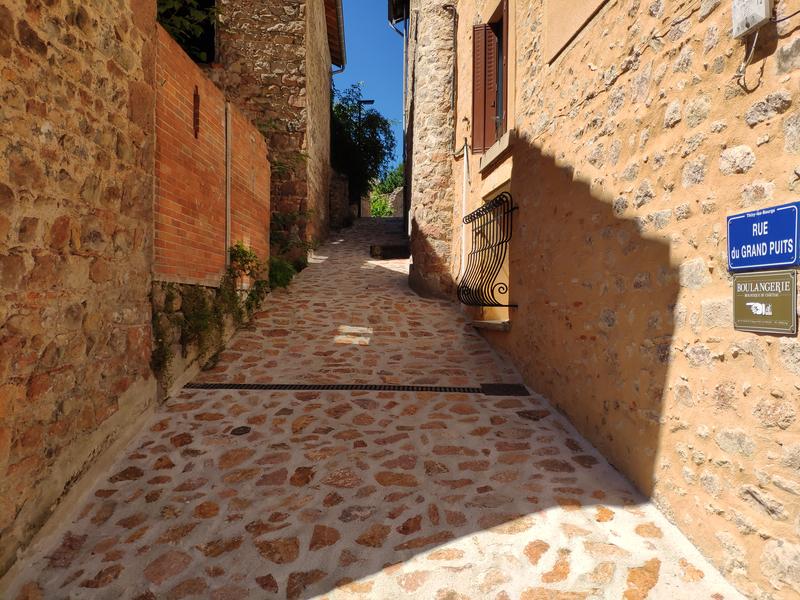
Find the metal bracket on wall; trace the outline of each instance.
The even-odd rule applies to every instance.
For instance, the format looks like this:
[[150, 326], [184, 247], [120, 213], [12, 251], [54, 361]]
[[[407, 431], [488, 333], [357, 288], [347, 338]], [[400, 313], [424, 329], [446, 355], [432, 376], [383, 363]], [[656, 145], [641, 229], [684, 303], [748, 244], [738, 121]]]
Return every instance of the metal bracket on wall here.
[[472, 225], [471, 246], [466, 263], [466, 267], [457, 288], [457, 294], [461, 303], [469, 306], [492, 307], [516, 307], [516, 304], [503, 304], [497, 296], [508, 294], [508, 283], [498, 279], [507, 257], [509, 243], [512, 235], [513, 213], [517, 208], [514, 204], [511, 194], [504, 192], [463, 218], [464, 225]]

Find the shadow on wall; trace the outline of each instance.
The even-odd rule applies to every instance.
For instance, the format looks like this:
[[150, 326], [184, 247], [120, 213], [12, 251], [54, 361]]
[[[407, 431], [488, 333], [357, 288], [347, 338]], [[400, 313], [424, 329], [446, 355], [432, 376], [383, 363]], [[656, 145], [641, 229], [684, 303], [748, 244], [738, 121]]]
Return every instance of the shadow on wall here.
[[553, 402], [608, 460], [631, 478], [641, 491], [651, 496], [656, 478], [656, 458], [674, 327], [673, 316], [679, 289], [678, 270], [671, 265], [668, 244], [645, 236], [636, 222], [616, 216], [610, 199], [601, 199], [587, 183], [575, 179], [572, 166], [559, 163], [521, 136], [515, 144], [513, 154], [512, 193], [518, 208], [510, 250], [511, 298], [520, 307], [511, 311], [512, 330], [507, 333], [487, 332], [488, 341], [511, 356], [528, 384]]
[[[425, 298], [443, 298], [455, 300], [456, 283], [450, 271], [450, 266], [440, 257], [449, 255], [450, 249], [449, 244], [443, 243], [438, 247], [430, 242], [430, 229], [436, 225], [428, 224], [424, 231], [417, 220], [413, 207], [409, 214], [411, 222], [410, 247], [412, 258], [409, 274], [409, 285], [416, 293]], [[415, 210], [425, 210], [421, 206]]]

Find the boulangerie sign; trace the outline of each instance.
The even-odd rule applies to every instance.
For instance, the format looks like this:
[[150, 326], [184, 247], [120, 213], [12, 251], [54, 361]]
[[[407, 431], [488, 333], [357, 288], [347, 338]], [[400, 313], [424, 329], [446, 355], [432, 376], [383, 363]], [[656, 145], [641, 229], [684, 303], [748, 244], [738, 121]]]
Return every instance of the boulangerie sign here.
[[734, 317], [734, 327], [738, 330], [766, 333], [797, 334], [797, 292], [796, 273], [792, 271], [773, 271], [741, 274], [734, 275], [733, 291]]

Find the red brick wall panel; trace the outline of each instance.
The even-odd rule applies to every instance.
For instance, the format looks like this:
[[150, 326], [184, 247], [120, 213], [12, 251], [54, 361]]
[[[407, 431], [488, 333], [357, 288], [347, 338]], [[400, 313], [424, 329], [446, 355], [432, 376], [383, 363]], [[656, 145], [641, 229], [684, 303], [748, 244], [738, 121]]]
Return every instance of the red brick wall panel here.
[[232, 243], [241, 241], [254, 250], [265, 261], [269, 254], [270, 192], [270, 167], [267, 157], [267, 145], [265, 139], [253, 126], [247, 117], [237, 109], [232, 108], [231, 122], [232, 128], [231, 236]]
[[[154, 275], [157, 280], [217, 286], [226, 266], [226, 103], [224, 95], [204, 74], [163, 28], [158, 27], [156, 123], [157, 132], [156, 165], [155, 252]], [[231, 242], [243, 241], [266, 260], [269, 249], [270, 176], [266, 142], [260, 131], [238, 110], [229, 104], [231, 115], [231, 154], [232, 162], [231, 185]], [[194, 136], [194, 92], [196, 86], [200, 96], [199, 135]]]
[[[222, 94], [202, 74], [196, 66], [164, 30], [159, 27], [158, 41], [156, 123], [157, 127], [156, 167], [155, 256], [155, 278], [215, 285], [225, 267], [224, 233], [225, 229], [225, 103]], [[200, 128], [198, 138], [194, 136], [194, 92], [196, 85], [200, 98]]]

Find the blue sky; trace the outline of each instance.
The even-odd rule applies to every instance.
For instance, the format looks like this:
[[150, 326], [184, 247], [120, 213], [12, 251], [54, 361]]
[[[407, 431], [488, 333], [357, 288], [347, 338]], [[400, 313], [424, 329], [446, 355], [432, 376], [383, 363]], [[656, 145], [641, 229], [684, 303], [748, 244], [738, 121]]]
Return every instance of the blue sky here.
[[347, 58], [346, 71], [333, 77], [337, 89], [344, 89], [355, 83], [363, 82], [363, 98], [375, 100], [374, 108], [392, 121], [397, 143], [394, 164], [400, 161], [402, 154], [402, 111], [403, 39], [389, 27], [387, 19], [387, 0], [343, 0]]

